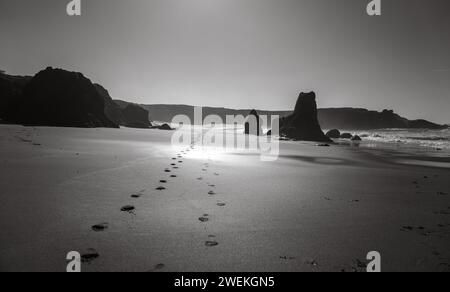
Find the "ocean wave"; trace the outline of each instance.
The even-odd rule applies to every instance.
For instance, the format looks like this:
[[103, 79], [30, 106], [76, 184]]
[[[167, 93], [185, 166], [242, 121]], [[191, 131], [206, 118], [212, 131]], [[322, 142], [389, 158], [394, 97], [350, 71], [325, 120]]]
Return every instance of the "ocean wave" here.
[[450, 138], [446, 137], [404, 137], [407, 139], [416, 140], [433, 141], [450, 141]]
[[404, 129], [388, 129], [384, 130], [377, 130], [367, 131], [356, 133], [365, 139], [364, 140], [395, 144], [399, 145], [413, 146], [436, 149], [445, 149], [450, 150], [450, 132], [448, 129], [442, 130], [405, 129]]

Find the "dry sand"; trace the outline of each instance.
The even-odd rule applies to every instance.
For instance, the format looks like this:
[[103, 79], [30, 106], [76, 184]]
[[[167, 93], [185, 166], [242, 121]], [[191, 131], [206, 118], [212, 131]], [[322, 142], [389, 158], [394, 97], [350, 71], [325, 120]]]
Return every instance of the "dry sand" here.
[[214, 152], [205, 154], [199, 146], [184, 154], [170, 146], [171, 132], [155, 130], [109, 129], [34, 128], [0, 124], [0, 271], [66, 271], [66, 253], [73, 250], [83, 254], [98, 253], [99, 257], [83, 264], [84, 271], [363, 271], [366, 254], [374, 249], [382, 254], [382, 271], [450, 271], [450, 188], [448, 168], [398, 164], [392, 155], [383, 155], [382, 151], [339, 145], [318, 148], [314, 143], [281, 142], [280, 158], [274, 162], [261, 162], [258, 156], [239, 151], [232, 154]]

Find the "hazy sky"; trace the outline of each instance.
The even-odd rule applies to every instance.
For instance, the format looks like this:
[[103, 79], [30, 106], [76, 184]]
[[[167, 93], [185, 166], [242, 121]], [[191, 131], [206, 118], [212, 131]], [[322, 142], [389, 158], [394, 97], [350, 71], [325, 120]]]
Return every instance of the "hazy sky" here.
[[114, 98], [143, 103], [177, 103], [238, 108], [293, 109], [299, 91], [312, 90], [317, 91], [319, 107], [364, 107], [377, 110], [388, 108], [410, 118], [425, 118], [438, 122], [450, 122], [450, 0], [382, 0], [383, 15], [379, 17], [368, 17], [365, 8], [370, 0], [82, 0], [83, 17], [66, 16], [65, 7], [69, 0], [0, 0], [0, 68], [12, 74], [33, 74], [48, 66], [83, 72], [90, 79], [105, 86]]

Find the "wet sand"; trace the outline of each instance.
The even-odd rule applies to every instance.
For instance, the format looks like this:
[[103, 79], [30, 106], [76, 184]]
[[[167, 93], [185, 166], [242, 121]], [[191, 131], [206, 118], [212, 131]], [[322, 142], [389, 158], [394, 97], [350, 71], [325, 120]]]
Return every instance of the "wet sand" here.
[[396, 157], [375, 151], [343, 145], [320, 147], [313, 143], [281, 141], [280, 159], [273, 162], [262, 162], [257, 155], [241, 151], [227, 154], [213, 151], [206, 152], [198, 145], [175, 148], [170, 146], [171, 131], [123, 129], [89, 129], [35, 128], [0, 124], [0, 271], [65, 271], [68, 251], [79, 251], [83, 256], [82, 271], [138, 271], [142, 272], [173, 271], [363, 271], [366, 254], [374, 249], [382, 254], [382, 271], [450, 271], [450, 189], [449, 168], [401, 164]]

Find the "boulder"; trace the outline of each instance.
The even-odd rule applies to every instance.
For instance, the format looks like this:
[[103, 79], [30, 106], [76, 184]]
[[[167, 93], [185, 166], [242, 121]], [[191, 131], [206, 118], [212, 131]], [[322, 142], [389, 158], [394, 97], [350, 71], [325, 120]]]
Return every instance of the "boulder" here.
[[352, 141], [362, 141], [361, 137], [357, 135], [356, 135], [352, 137], [351, 140]]
[[324, 134], [318, 122], [316, 98], [316, 94], [313, 92], [308, 93], [300, 93], [295, 108], [294, 113], [281, 121], [280, 126], [280, 133], [291, 139], [307, 141], [327, 142], [331, 142], [331, 139]]
[[326, 133], [326, 136], [333, 139], [337, 139], [340, 138], [341, 134], [339, 130], [335, 129], [331, 130]]
[[244, 133], [247, 135], [254, 135], [258, 136], [263, 135], [262, 124], [262, 122], [256, 110], [252, 110], [247, 117], [245, 123], [244, 122], [245, 129]]
[[166, 124], [164, 124], [157, 127], [157, 128], [161, 130], [165, 130], [169, 131], [173, 130], [172, 126], [171, 128], [170, 125]]
[[271, 136], [272, 134], [272, 130], [269, 130], [266, 134], [267, 136]]

